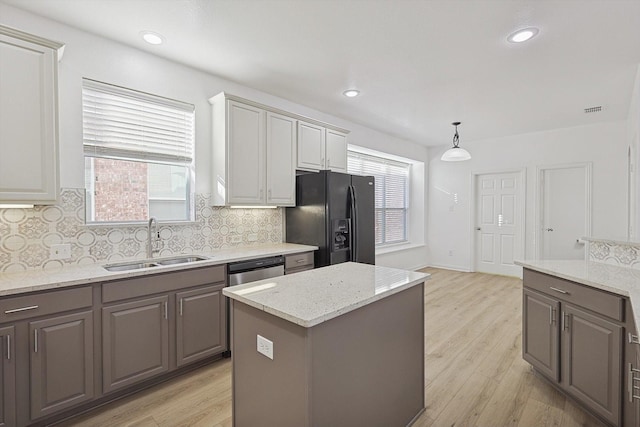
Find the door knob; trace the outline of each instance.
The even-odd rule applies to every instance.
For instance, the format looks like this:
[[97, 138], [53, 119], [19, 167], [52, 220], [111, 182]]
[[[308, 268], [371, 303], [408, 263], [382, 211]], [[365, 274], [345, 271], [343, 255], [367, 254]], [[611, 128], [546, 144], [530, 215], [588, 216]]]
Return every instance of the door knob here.
[[481, 227], [476, 227], [477, 232], [478, 231], [481, 231]]
[[547, 228], [546, 231], [551, 232], [555, 231], [554, 230], [553, 228]]

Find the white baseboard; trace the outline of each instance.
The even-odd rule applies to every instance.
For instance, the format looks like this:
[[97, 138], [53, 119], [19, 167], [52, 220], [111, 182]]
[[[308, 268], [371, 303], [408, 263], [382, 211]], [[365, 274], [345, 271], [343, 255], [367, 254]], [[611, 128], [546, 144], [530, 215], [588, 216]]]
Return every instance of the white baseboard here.
[[465, 267], [463, 267], [452, 265], [436, 264], [432, 264], [427, 267], [444, 269], [457, 271], [464, 272], [472, 272], [471, 270]]

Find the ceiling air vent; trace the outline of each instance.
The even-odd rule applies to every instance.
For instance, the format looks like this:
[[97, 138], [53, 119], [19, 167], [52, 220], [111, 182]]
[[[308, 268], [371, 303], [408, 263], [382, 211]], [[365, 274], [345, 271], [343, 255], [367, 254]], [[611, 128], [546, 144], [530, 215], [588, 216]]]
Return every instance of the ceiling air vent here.
[[586, 108], [584, 109], [584, 113], [592, 113], [601, 112], [602, 110], [602, 106], [594, 106], [596, 107], [592, 107]]

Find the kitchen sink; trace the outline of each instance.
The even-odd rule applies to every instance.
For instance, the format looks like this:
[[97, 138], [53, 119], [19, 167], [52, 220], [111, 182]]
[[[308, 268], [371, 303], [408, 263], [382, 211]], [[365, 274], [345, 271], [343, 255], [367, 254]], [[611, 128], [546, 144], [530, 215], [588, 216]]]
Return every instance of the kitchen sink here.
[[198, 256], [179, 256], [181, 257], [176, 257], [168, 259], [158, 260], [155, 262], [160, 265], [172, 265], [186, 263], [208, 260], [210, 258]]
[[154, 262], [131, 262], [129, 263], [121, 263], [117, 264], [105, 265], [104, 268], [108, 271], [116, 272], [121, 271], [135, 270], [144, 268], [155, 267], [159, 265]]
[[134, 262], [130, 262], [106, 265], [102, 267], [108, 271], [114, 272], [134, 270], [145, 268], [174, 265], [188, 263], [207, 260], [210, 258], [199, 256], [179, 256], [177, 257], [154, 260]]

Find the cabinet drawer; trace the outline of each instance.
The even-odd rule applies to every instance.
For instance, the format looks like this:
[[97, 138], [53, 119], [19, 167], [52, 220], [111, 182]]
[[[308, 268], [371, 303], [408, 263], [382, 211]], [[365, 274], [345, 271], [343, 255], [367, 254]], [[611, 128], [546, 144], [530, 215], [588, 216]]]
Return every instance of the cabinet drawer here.
[[104, 303], [167, 292], [207, 284], [222, 283], [226, 283], [226, 265], [219, 266], [202, 268], [144, 276], [128, 279], [120, 280], [103, 284], [102, 289], [102, 297]]
[[60, 312], [88, 307], [92, 306], [92, 290], [91, 286], [85, 286], [83, 287], [51, 292], [35, 294], [28, 294], [23, 296], [7, 298], [0, 300], [0, 323], [10, 322]]
[[285, 256], [285, 270], [296, 269], [302, 267], [312, 266], [313, 268], [314, 262], [314, 256], [313, 252], [307, 252], [303, 253], [290, 255]]
[[585, 308], [619, 321], [624, 321], [624, 299], [623, 297], [573, 282], [531, 270], [525, 268], [523, 272], [523, 283], [526, 287], [537, 290], [553, 297]]

